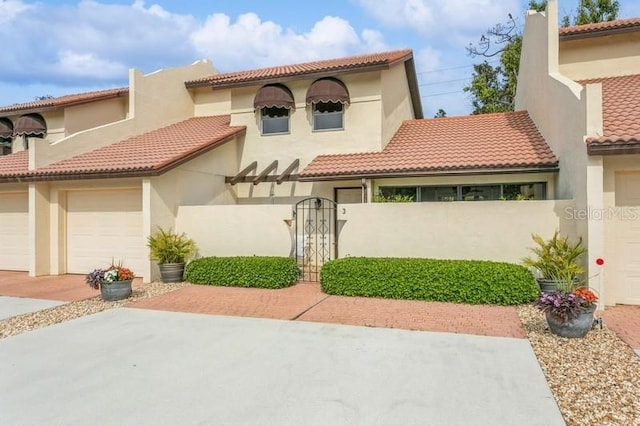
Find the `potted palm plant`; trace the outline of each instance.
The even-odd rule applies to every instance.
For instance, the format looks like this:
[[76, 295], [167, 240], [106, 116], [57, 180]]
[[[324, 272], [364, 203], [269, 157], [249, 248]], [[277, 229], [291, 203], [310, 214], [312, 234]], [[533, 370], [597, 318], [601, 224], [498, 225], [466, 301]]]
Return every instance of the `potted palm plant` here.
[[192, 258], [196, 251], [196, 245], [194, 241], [187, 237], [185, 233], [174, 233], [171, 229], [165, 230], [158, 226], [157, 231], [148, 237], [147, 245], [150, 249], [150, 258], [158, 263], [163, 283], [168, 283], [181, 282], [184, 274], [185, 263]]
[[532, 238], [537, 245], [529, 250], [534, 254], [521, 260], [523, 264], [538, 271], [540, 277], [537, 278], [541, 291], [554, 291], [559, 289], [565, 291], [569, 291], [573, 290], [577, 283], [578, 277], [585, 271], [579, 263], [580, 258], [586, 251], [582, 244], [581, 236], [576, 243], [570, 243], [567, 236], [561, 236], [557, 229], [549, 240], [545, 240], [539, 235], [533, 233]]

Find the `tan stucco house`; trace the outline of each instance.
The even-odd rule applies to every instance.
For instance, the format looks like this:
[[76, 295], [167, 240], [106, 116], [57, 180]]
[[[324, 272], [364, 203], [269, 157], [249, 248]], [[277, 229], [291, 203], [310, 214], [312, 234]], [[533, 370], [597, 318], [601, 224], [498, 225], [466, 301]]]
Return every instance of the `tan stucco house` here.
[[[640, 174], [633, 173], [638, 139], [638, 92], [640, 19], [558, 30], [555, 2], [551, 1], [546, 14], [530, 14], [527, 20], [516, 112], [424, 120], [411, 49], [222, 74], [206, 61], [145, 75], [131, 70], [129, 87], [0, 107], [0, 209], [0, 269], [29, 271], [30, 275], [84, 273], [113, 260], [122, 261], [147, 281], [157, 277], [155, 265], [149, 261], [145, 240], [157, 226], [170, 227], [196, 238], [201, 255], [294, 255], [315, 274], [325, 260], [350, 255], [488, 259], [518, 262], [531, 246], [530, 233], [549, 235], [557, 228], [572, 236], [584, 236], [589, 246], [589, 276], [603, 271], [590, 267], [596, 257], [607, 258], [605, 272], [589, 283], [600, 291], [606, 303], [640, 303], [640, 274], [632, 275], [640, 262], [627, 254], [629, 245], [640, 243], [637, 221], [599, 221], [581, 212], [612, 207], [638, 205]], [[382, 203], [395, 197], [411, 199], [414, 203]]]

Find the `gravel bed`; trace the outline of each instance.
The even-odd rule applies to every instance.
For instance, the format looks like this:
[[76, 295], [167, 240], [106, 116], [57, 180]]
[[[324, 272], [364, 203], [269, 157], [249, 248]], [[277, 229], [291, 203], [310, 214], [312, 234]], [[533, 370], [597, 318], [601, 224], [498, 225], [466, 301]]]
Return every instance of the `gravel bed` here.
[[191, 285], [187, 283], [166, 284], [161, 282], [154, 282], [142, 285], [132, 290], [132, 294], [129, 298], [117, 301], [104, 301], [99, 295], [93, 298], [72, 302], [62, 305], [9, 318], [0, 322], [0, 339], [19, 334], [32, 330], [54, 324], [110, 309], [121, 307], [129, 303], [170, 292]]
[[632, 349], [604, 325], [591, 330], [585, 338], [572, 339], [559, 337], [550, 333], [543, 313], [532, 306], [522, 306], [517, 309], [535, 354], [567, 425], [640, 425], [640, 359]]

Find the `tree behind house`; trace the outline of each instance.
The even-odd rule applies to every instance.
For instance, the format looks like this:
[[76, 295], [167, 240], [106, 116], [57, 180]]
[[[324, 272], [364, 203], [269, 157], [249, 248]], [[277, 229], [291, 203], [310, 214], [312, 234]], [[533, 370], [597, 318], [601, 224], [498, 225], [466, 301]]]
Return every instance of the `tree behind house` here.
[[[471, 45], [466, 49], [471, 56], [489, 58], [499, 56], [499, 64], [494, 66], [486, 60], [479, 64], [475, 64], [471, 82], [462, 90], [470, 94], [474, 114], [514, 111], [515, 98], [522, 43], [522, 34], [515, 20], [510, 13], [509, 20], [505, 23], [497, 24], [481, 36], [480, 42], [476, 45]], [[563, 26], [587, 24], [617, 19], [619, 8], [619, 0], [581, 0], [572, 20], [568, 15], [562, 18]], [[544, 11], [547, 5], [547, 0], [537, 1], [531, 0], [528, 6], [529, 10]]]

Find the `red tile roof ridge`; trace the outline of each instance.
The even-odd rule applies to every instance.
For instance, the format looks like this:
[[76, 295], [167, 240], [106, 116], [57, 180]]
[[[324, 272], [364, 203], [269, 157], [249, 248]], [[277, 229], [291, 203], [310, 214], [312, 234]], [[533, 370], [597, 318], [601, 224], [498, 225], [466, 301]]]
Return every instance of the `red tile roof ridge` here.
[[119, 88], [109, 89], [64, 95], [57, 97], [32, 101], [31, 102], [19, 103], [0, 107], [0, 113], [13, 112], [11, 113], [27, 110], [51, 108], [99, 100], [104, 98], [121, 96], [129, 92], [129, 87], [123, 87]]
[[285, 65], [280, 65], [255, 69], [235, 71], [226, 73], [213, 74], [202, 78], [191, 80], [184, 83], [189, 87], [211, 84], [237, 83], [247, 81], [252, 81], [270, 78], [293, 76], [312, 74], [317, 72], [334, 70], [336, 71], [369, 66], [386, 64], [390, 65], [399, 61], [409, 59], [413, 54], [412, 49], [399, 49], [396, 50], [374, 53], [356, 55], [338, 58], [326, 59], [293, 64]]
[[612, 30], [631, 28], [636, 27], [640, 30], [640, 17], [636, 17], [632, 18], [628, 18], [581, 25], [577, 25], [559, 28], [559, 34], [560, 38], [576, 35], [601, 32]]

